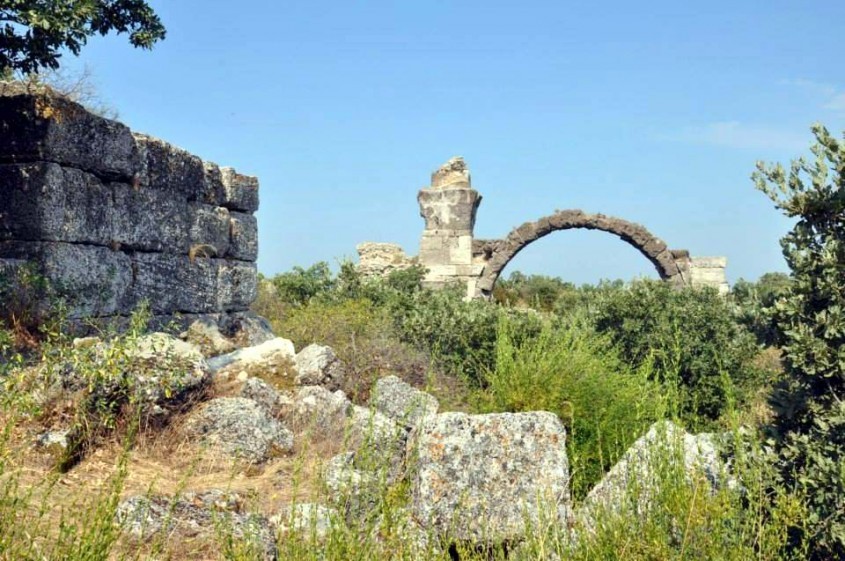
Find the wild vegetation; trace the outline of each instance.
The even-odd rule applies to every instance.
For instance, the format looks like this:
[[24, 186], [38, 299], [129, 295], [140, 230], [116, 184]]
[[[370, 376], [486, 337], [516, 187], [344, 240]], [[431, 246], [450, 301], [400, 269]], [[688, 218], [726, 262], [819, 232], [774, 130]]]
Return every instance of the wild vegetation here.
[[[279, 534], [279, 557], [294, 559], [808, 559], [836, 559], [845, 555], [845, 473], [843, 465], [845, 346], [845, 145], [819, 126], [813, 162], [798, 161], [790, 168], [760, 165], [756, 183], [796, 224], [782, 243], [791, 274], [767, 274], [757, 282], [739, 281], [726, 298], [710, 290], [674, 290], [658, 281], [610, 282], [578, 287], [555, 278], [515, 273], [499, 282], [492, 302], [464, 300], [459, 290], [428, 291], [420, 285], [424, 271], [414, 267], [380, 279], [362, 279], [348, 262], [335, 274], [325, 262], [261, 280], [255, 310], [270, 320], [276, 333], [292, 340], [298, 349], [315, 341], [332, 346], [349, 371], [344, 390], [355, 402], [364, 403], [375, 379], [392, 373], [440, 398], [441, 409], [486, 412], [546, 410], [557, 414], [567, 428], [572, 493], [577, 506], [587, 505], [590, 491], [656, 421], [669, 419], [692, 431], [717, 433], [731, 483], [711, 489], [705, 482], [690, 478], [676, 447], [668, 446], [654, 462], [659, 483], [643, 516], [641, 490], [634, 484], [616, 509], [599, 509], [589, 521], [575, 519], [569, 528], [542, 523], [524, 543], [477, 548], [459, 542], [443, 544], [428, 535], [411, 544], [403, 530], [409, 523], [407, 482], [383, 477], [372, 491], [370, 514], [333, 521], [327, 529]], [[0, 334], [0, 403], [4, 429], [0, 438], [0, 559], [256, 558], [255, 540], [234, 530], [221, 514], [212, 542], [189, 550], [164, 538], [143, 545], [125, 541], [114, 521], [119, 497], [157, 484], [149, 475], [133, 475], [146, 461], [181, 473], [168, 487], [176, 496], [198, 477], [242, 489], [257, 489], [256, 504], [270, 509], [285, 501], [314, 500], [323, 491], [312, 475], [327, 443], [314, 438], [268, 472], [253, 473], [242, 466], [208, 466], [204, 459], [181, 459], [157, 437], [178, 421], [183, 402], [174, 399], [163, 417], [147, 415], [134, 378], [126, 375], [145, 321], [141, 311], [128, 331], [101, 333], [107, 350], [96, 353], [68, 336], [59, 305], [46, 309], [35, 303], [50, 292], [35, 272], [23, 269], [0, 280], [4, 304]], [[33, 427], [49, 426], [57, 417], [71, 422], [77, 445], [47, 463], [30, 459]], [[93, 458], [77, 463], [93, 450], [112, 450], [105, 456], [112, 467], [67, 493], [58, 482], [69, 486], [66, 471], [91, 474]], [[184, 364], [164, 357], [164, 366], [175, 377], [154, 377], [167, 397], [178, 396]], [[71, 366], [91, 383], [45, 396], [45, 389]], [[225, 396], [225, 382], [215, 382], [206, 392]], [[284, 492], [273, 486], [282, 478], [287, 482]]]

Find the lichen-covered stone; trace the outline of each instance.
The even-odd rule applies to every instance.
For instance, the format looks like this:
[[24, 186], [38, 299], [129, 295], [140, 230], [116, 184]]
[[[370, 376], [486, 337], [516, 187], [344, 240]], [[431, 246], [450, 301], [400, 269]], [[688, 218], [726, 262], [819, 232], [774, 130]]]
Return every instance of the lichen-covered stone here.
[[125, 125], [90, 113], [80, 105], [59, 96], [42, 93], [31, 94], [21, 87], [4, 84], [0, 86], [0, 163], [11, 163], [40, 161], [53, 162], [83, 170], [111, 180], [123, 180], [133, 177], [138, 166], [139, 156], [132, 134]]
[[284, 362], [294, 363], [295, 351], [292, 341], [278, 337], [255, 346], [243, 348], [224, 355], [216, 356], [207, 361], [212, 372], [217, 372], [224, 368], [234, 371], [247, 370], [251, 368]]
[[676, 466], [680, 461], [686, 477], [691, 481], [696, 477], [701, 477], [712, 489], [729, 482], [724, 465], [720, 458], [713, 434], [692, 435], [670, 421], [661, 421], [653, 425], [645, 435], [638, 439], [590, 492], [584, 502], [582, 514], [592, 512], [598, 509], [607, 509], [625, 511], [631, 506], [633, 512], [643, 515], [648, 511], [660, 481], [660, 474], [669, 471], [665, 466]]
[[473, 415], [458, 413], [445, 413], [426, 418], [412, 434], [409, 444], [410, 450], [417, 455], [416, 472], [412, 479], [412, 505], [414, 517], [438, 534], [457, 540], [468, 540], [478, 543], [497, 543], [521, 539], [533, 524], [535, 528], [543, 515], [556, 515], [564, 522], [569, 510], [569, 470], [565, 447], [566, 432], [560, 420], [553, 414], [544, 412]]
[[270, 522], [275, 526], [278, 533], [285, 535], [293, 533], [310, 540], [322, 541], [328, 536], [332, 528], [342, 524], [342, 518], [336, 509], [315, 503], [302, 503], [284, 506], [280, 512], [270, 518]]
[[216, 356], [234, 351], [236, 347], [232, 341], [223, 336], [216, 322], [209, 319], [206, 318], [193, 321], [188, 327], [186, 331], [181, 334], [180, 337], [190, 343], [198, 347], [205, 357], [210, 357]]
[[147, 496], [135, 495], [122, 500], [116, 509], [115, 520], [122, 532], [138, 540], [147, 540], [163, 532], [176, 535], [183, 539], [216, 536], [222, 523], [232, 537], [250, 544], [250, 551], [263, 561], [276, 560], [277, 553], [273, 526], [266, 517], [244, 511], [245, 498], [235, 493], [213, 489], [203, 492], [189, 492], [177, 497], [158, 495]]
[[370, 398], [370, 405], [388, 417], [408, 428], [418, 425], [421, 420], [437, 413], [439, 404], [436, 398], [417, 389], [395, 376], [388, 376], [378, 380]]
[[123, 303], [133, 280], [132, 259], [126, 254], [103, 247], [53, 242], [30, 242], [10, 241], [0, 243], [0, 259], [27, 261], [38, 263], [42, 274], [49, 279], [56, 279], [53, 285], [59, 294], [67, 300], [68, 315], [71, 319], [120, 313], [123, 309]]
[[315, 432], [338, 439], [342, 438], [352, 404], [341, 390], [332, 392], [321, 386], [306, 386], [300, 388], [295, 395], [291, 411], [288, 418], [291, 425], [297, 430]]
[[345, 378], [345, 368], [331, 347], [312, 343], [300, 351], [295, 358], [297, 374], [296, 380], [297, 384], [310, 386], [320, 385], [330, 389], [338, 389], [343, 385]]
[[258, 189], [258, 182], [257, 178], [237, 173], [235, 170], [229, 167], [221, 168], [221, 177], [224, 189], [224, 198], [220, 205], [232, 210], [251, 213], [257, 211], [259, 206]]
[[231, 312], [225, 316], [226, 320], [221, 326], [222, 331], [241, 347], [247, 347], [259, 345], [275, 338], [276, 337], [268, 320], [251, 311], [243, 312]]
[[201, 442], [236, 458], [255, 463], [261, 463], [278, 454], [289, 452], [293, 447], [293, 435], [282, 423], [270, 416], [265, 409], [252, 400], [240, 397], [213, 399], [205, 404], [188, 418], [183, 429], [185, 436], [200, 438]]
[[190, 248], [196, 245], [211, 246], [214, 250], [214, 256], [223, 257], [229, 252], [230, 240], [230, 215], [228, 210], [222, 207], [198, 203], [190, 203], [188, 207], [190, 224], [188, 233]]
[[291, 398], [284, 396], [269, 384], [261, 379], [253, 377], [248, 377], [244, 382], [238, 396], [253, 400], [262, 407], [272, 416], [277, 416], [283, 413], [287, 409], [292, 408], [293, 402]]
[[254, 215], [239, 212], [231, 211], [229, 223], [230, 244], [228, 249], [227, 256], [233, 259], [249, 261], [255, 261], [258, 254], [258, 230], [257, 219]]
[[[142, 134], [133, 135], [124, 125], [89, 114], [84, 108], [42, 88], [0, 82], [0, 198], [7, 203], [0, 206], [0, 263], [35, 264], [48, 281], [70, 298], [70, 320], [89, 320], [101, 326], [106, 321], [118, 326], [143, 302], [148, 302], [156, 322], [182, 321], [182, 316], [216, 314], [219, 326], [229, 322], [225, 316], [246, 312], [257, 295], [257, 222], [252, 215], [258, 204], [258, 180], [215, 165], [163, 141]], [[74, 328], [84, 332], [85, 321], [74, 322]]]

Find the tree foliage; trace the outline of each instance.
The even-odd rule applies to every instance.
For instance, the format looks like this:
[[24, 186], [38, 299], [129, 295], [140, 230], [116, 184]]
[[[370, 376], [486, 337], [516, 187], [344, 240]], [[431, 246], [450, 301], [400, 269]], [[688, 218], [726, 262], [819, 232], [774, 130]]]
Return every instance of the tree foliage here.
[[608, 292], [597, 303], [594, 318], [597, 331], [610, 337], [620, 350], [622, 358], [637, 367], [651, 361], [659, 381], [675, 382], [679, 386], [683, 417], [694, 429], [706, 428], [724, 412], [730, 397], [745, 398], [759, 382], [760, 373], [751, 365], [758, 346], [749, 333], [736, 323], [728, 303], [714, 289], [675, 290], [663, 281], [638, 281], [623, 289]]
[[165, 29], [157, 15], [145, 0], [0, 0], [0, 74], [8, 74], [10, 70], [30, 74], [43, 68], [58, 69], [62, 50], [67, 49], [76, 56], [91, 36], [112, 33], [128, 33], [130, 43], [134, 46], [148, 49], [165, 37]]
[[845, 389], [845, 142], [836, 140], [821, 124], [813, 127], [816, 142], [811, 148], [814, 160], [794, 160], [788, 172], [780, 165], [759, 164], [754, 179], [758, 188], [770, 197], [787, 216], [796, 219], [794, 227], [781, 241], [784, 256], [791, 270], [792, 282], [789, 291], [775, 306], [775, 321], [783, 346], [787, 380], [773, 398], [776, 414], [774, 426], [778, 440], [782, 473], [786, 482], [807, 492], [810, 511], [802, 537], [809, 541], [814, 559], [845, 559]]

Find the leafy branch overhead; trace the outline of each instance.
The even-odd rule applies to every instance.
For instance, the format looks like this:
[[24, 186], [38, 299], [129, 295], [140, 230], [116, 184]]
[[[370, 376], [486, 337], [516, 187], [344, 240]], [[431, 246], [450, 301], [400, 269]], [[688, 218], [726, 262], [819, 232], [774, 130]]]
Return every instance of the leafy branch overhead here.
[[159, 40], [164, 39], [166, 31], [159, 17], [144, 0], [0, 0], [0, 73], [19, 72], [26, 74], [34, 73], [44, 68], [57, 69], [64, 48], [77, 56], [90, 36], [112, 33], [127, 33], [132, 46], [149, 49]]

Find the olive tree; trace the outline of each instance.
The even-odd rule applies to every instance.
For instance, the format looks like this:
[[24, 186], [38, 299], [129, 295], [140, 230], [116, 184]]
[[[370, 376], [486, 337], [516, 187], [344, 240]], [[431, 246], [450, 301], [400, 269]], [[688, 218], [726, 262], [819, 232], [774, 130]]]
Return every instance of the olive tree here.
[[773, 425], [779, 457], [778, 462], [785, 483], [805, 493], [809, 512], [805, 526], [796, 534], [810, 549], [812, 559], [845, 559], [845, 141], [837, 140], [822, 125], [814, 125], [813, 130], [816, 140], [811, 149], [815, 158], [794, 160], [788, 172], [783, 166], [759, 163], [753, 178], [758, 188], [770, 197], [778, 208], [795, 221], [794, 227], [781, 241], [784, 256], [791, 271], [791, 282], [785, 295], [776, 302], [774, 318], [783, 350], [786, 379], [773, 398], [776, 413]]
[[131, 44], [136, 47], [149, 48], [165, 37], [165, 28], [156, 14], [145, 0], [0, 0], [0, 77], [16, 72], [29, 75], [42, 69], [58, 69], [62, 50], [67, 49], [76, 56], [91, 36], [112, 33], [127, 33]]

